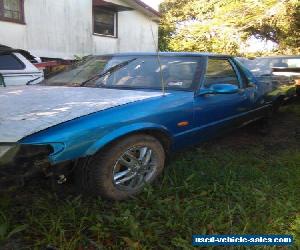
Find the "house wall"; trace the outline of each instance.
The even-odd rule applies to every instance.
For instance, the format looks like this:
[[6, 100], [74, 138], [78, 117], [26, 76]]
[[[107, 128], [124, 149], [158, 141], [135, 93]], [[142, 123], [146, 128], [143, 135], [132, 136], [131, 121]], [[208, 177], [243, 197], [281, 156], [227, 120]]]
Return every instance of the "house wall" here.
[[[0, 44], [2, 44], [16, 48], [21, 48], [29, 51], [35, 55], [41, 57], [45, 57], [69, 59], [73, 59], [75, 55], [80, 56], [92, 54], [104, 54], [106, 53], [132, 51], [133, 52], [144, 51], [148, 52], [156, 50], [157, 39], [158, 35], [158, 24], [154, 22], [142, 12], [134, 10], [130, 11], [119, 12], [118, 21], [118, 38], [113, 38], [93, 35], [92, 0], [61, 0], [57, 1], [49, 0], [25, 0], [25, 4], [24, 8], [25, 14], [25, 25], [14, 23], [0, 21]], [[129, 5], [120, 0], [111, 0], [110, 2], [116, 3], [125, 6]], [[155, 43], [152, 36], [151, 25], [154, 33]]]

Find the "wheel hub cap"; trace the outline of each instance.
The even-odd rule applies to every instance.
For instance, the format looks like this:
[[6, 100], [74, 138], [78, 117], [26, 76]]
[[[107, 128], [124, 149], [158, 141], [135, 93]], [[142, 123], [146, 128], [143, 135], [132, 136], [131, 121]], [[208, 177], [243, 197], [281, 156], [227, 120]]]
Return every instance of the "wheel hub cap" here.
[[134, 147], [129, 149], [120, 156], [117, 161], [113, 169], [113, 181], [115, 186], [120, 189], [136, 189], [140, 187], [146, 183], [152, 177], [155, 172], [157, 165], [157, 159], [156, 155], [152, 149], [146, 146], [141, 146], [139, 147]]

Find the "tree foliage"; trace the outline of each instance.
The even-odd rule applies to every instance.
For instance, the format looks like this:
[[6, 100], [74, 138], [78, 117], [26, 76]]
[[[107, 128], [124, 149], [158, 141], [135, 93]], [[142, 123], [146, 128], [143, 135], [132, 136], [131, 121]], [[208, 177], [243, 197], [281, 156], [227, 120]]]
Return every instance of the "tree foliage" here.
[[160, 49], [174, 51], [206, 51], [219, 53], [240, 54], [245, 54], [246, 42], [249, 38], [254, 37], [259, 39], [271, 41], [278, 44], [277, 53], [300, 53], [300, 0], [165, 0], [161, 5], [161, 12], [163, 16], [160, 28]]

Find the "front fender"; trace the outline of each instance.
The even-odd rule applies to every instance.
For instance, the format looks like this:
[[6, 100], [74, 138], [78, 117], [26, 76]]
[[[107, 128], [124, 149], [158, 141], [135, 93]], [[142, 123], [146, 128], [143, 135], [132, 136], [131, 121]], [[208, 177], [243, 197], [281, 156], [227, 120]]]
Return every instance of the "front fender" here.
[[127, 125], [129, 126], [124, 126], [113, 131], [112, 131], [104, 136], [98, 140], [91, 146], [88, 149], [85, 153], [85, 156], [92, 155], [94, 154], [105, 146], [114, 141], [120, 138], [129, 134], [140, 132], [148, 130], [154, 130], [162, 132], [166, 134], [172, 141], [172, 136], [171, 134], [166, 127], [153, 123], [136, 123], [138, 124]]

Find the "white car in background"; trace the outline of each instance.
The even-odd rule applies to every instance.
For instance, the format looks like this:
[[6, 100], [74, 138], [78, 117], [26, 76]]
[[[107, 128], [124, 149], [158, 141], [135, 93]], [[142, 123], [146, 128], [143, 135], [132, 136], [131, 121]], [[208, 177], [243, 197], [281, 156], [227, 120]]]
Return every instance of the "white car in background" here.
[[36, 67], [23, 55], [22, 51], [15, 50], [9, 49], [11, 50], [4, 50], [0, 51], [0, 73], [3, 77], [4, 82], [6, 86], [27, 85], [32, 84], [36, 84], [44, 80], [44, 73]]

